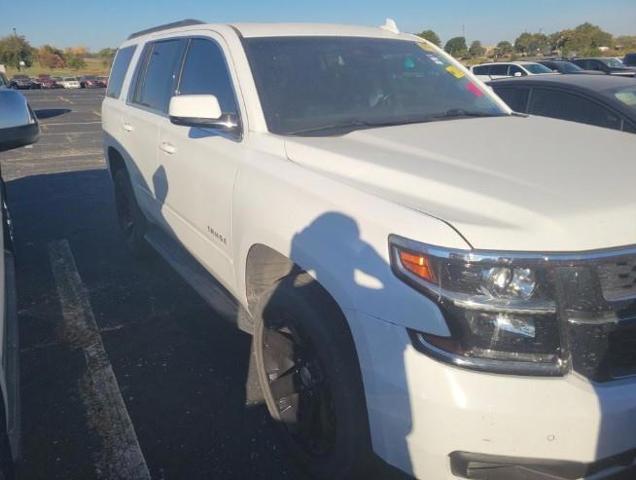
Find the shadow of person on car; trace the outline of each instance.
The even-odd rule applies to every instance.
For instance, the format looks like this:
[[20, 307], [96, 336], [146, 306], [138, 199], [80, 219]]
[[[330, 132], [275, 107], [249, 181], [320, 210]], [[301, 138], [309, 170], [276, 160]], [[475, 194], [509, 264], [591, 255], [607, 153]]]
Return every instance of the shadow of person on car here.
[[[402, 350], [387, 353], [373, 350], [373, 336], [382, 333], [386, 326], [385, 322], [366, 314], [371, 303], [391, 301], [383, 285], [391, 270], [386, 260], [361, 238], [358, 224], [351, 218], [339, 212], [327, 212], [292, 237], [290, 257], [295, 266], [266, 296], [258, 315], [254, 344], [257, 363], [263, 374], [264, 396], [271, 414], [281, 425], [284, 438], [304, 466], [318, 478], [404, 478], [402, 474], [372, 455], [371, 438], [386, 452], [386, 422], [391, 416], [391, 452], [398, 452], [400, 466], [407, 470], [411, 467], [407, 438], [411, 430], [411, 415]], [[390, 378], [378, 373], [378, 365], [388, 361], [392, 368]], [[387, 413], [388, 399], [392, 411]]]

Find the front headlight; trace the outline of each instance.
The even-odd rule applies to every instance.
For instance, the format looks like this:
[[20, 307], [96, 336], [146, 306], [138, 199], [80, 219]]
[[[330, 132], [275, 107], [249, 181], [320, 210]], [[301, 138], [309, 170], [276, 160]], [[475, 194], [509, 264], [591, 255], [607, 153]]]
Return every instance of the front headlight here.
[[468, 251], [443, 249], [422, 244], [392, 235], [389, 240], [392, 268], [397, 276], [436, 302], [444, 315], [451, 333], [451, 337], [438, 337], [422, 331], [409, 331], [415, 346], [436, 358], [461, 366], [493, 372], [538, 375], [561, 375], [565, 368], [561, 347], [561, 334], [558, 320], [556, 296], [547, 262], [539, 256], [523, 256], [500, 254], [483, 255]]

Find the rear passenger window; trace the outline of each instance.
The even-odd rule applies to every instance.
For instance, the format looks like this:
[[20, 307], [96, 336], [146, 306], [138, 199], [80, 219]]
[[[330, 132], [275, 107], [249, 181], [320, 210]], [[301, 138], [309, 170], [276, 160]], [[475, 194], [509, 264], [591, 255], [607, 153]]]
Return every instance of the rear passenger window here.
[[529, 94], [530, 89], [523, 87], [516, 88], [510, 87], [495, 87], [494, 89], [496, 94], [501, 97], [512, 110], [516, 112], [526, 113]]
[[130, 46], [118, 50], [110, 74], [106, 96], [113, 98], [119, 98], [123, 84], [124, 79], [132, 57], [137, 46]]
[[495, 65], [491, 66], [490, 73], [491, 76], [507, 76], [508, 74], [508, 65], [502, 64], [498, 65]]
[[620, 117], [612, 112], [608, 109], [586, 98], [561, 91], [537, 88], [533, 90], [530, 113], [538, 115], [583, 123], [598, 126], [620, 130], [622, 124]]
[[488, 75], [489, 73], [489, 66], [478, 66], [473, 68], [473, 73], [477, 75]]
[[149, 47], [147, 62], [139, 70], [135, 93], [132, 101], [138, 104], [160, 112], [167, 112], [170, 99], [174, 92], [175, 81], [182, 57], [185, 41], [179, 39], [156, 42]]
[[236, 102], [230, 76], [222, 50], [214, 41], [203, 39], [192, 39], [187, 52], [177, 93], [182, 95], [195, 94], [211, 94], [216, 96], [223, 113], [237, 113]]

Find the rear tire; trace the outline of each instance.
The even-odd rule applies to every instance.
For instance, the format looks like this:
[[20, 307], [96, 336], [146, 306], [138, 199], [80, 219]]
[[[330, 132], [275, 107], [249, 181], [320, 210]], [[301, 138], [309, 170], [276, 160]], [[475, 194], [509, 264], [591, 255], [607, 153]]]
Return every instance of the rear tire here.
[[125, 168], [119, 168], [114, 172], [113, 176], [115, 199], [115, 203], [118, 221], [128, 247], [137, 258], [148, 258], [151, 249], [145, 239], [145, 235], [147, 227], [147, 221], [136, 200], [128, 173]]
[[356, 351], [346, 320], [335, 303], [313, 278], [306, 273], [299, 272], [282, 279], [260, 299], [255, 314], [254, 350], [259, 380], [269, 412], [279, 426], [283, 442], [292, 458], [313, 478], [335, 480], [362, 478], [375, 478], [368, 471], [373, 459], [363, 387]]

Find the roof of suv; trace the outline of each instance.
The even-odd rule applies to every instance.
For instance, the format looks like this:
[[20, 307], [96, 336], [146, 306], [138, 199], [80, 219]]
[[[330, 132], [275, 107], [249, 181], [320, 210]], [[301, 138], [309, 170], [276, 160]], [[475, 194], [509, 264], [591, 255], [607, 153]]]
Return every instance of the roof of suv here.
[[301, 36], [340, 36], [363, 37], [385, 38], [411, 40], [418, 38], [408, 33], [395, 33], [386, 28], [365, 26], [332, 24], [296, 23], [247, 23], [221, 24], [205, 23], [191, 20], [151, 28], [129, 35], [128, 40], [136, 39], [157, 34], [173, 33], [191, 30], [232, 28], [245, 38], [260, 37]]

